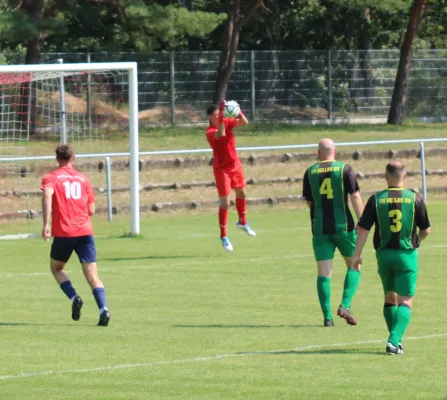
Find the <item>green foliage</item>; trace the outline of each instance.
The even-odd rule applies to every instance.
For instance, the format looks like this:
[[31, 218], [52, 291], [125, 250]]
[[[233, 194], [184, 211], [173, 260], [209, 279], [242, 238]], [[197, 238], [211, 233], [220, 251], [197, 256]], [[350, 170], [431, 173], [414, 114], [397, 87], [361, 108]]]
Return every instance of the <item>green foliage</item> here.
[[34, 21], [19, 8], [14, 8], [18, 5], [3, 1], [0, 4], [0, 47], [4, 50], [14, 50], [20, 45], [42, 33], [46, 38], [43, 44], [44, 51], [70, 52], [77, 51], [149, 51], [163, 49], [177, 49], [186, 47], [188, 37], [206, 38], [225, 18], [225, 14], [203, 11], [190, 11], [186, 8], [171, 4], [161, 5], [147, 0], [125, 1], [115, 0], [108, 2], [93, 2], [89, 0], [68, 0], [63, 8], [53, 1], [46, 2], [45, 17], [39, 24]]
[[407, 10], [411, 5], [413, 0], [335, 0], [346, 6], [355, 6], [363, 8], [372, 8], [379, 9], [384, 11], [388, 11]]
[[211, 31], [215, 29], [225, 18], [225, 14], [216, 14], [199, 11], [189, 11], [185, 8], [170, 5], [165, 7], [155, 4], [151, 5], [147, 5], [141, 0], [132, 3], [124, 9], [126, 24], [122, 26], [116, 26], [115, 31], [123, 42], [131, 41], [138, 51], [148, 51], [162, 47], [170, 49], [180, 47], [186, 44], [186, 40], [188, 36], [203, 38]]
[[[16, 51], [31, 38], [35, 38], [39, 30], [45, 38], [42, 45], [42, 51], [65, 52], [96, 51], [120, 51], [185, 50], [190, 48], [190, 41], [194, 40], [193, 50], [220, 50], [227, 0], [191, 0], [180, 2], [172, 0], [155, 1], [151, 0], [112, 0], [104, 1], [82, 0], [67, 0], [63, 8], [60, 1], [46, 0], [46, 16], [39, 26], [18, 8], [20, 0], [0, 0], [0, 50], [5, 51]], [[265, 1], [265, 5], [249, 22], [240, 38], [239, 50], [264, 49], [310, 49], [314, 50], [341, 49], [361, 49], [365, 48], [382, 49], [399, 48], [408, 22], [408, 11], [413, 0], [279, 0]], [[427, 1], [415, 48], [447, 48], [447, 0]]]
[[[48, 35], [64, 35], [69, 34], [62, 12], [52, 12], [40, 22], [35, 21], [20, 8], [14, 7], [4, 2], [0, 6], [0, 44], [3, 49], [7, 49], [16, 50], [29, 40], [34, 39], [41, 33]], [[53, 3], [46, 3], [48, 7], [53, 6]]]
[[17, 43], [36, 37], [38, 33], [38, 29], [35, 23], [26, 15], [21, 12], [16, 12], [11, 10], [0, 13], [0, 39], [6, 43]]

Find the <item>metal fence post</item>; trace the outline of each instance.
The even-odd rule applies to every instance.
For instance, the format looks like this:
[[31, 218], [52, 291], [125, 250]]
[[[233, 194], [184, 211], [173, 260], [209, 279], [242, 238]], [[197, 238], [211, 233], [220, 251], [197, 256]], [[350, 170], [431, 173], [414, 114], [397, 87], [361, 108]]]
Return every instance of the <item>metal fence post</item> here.
[[112, 193], [111, 188], [112, 190], [111, 183], [111, 172], [110, 157], [105, 157], [106, 182], [107, 201], [107, 205], [108, 221], [112, 221]]
[[170, 98], [171, 120], [171, 125], [175, 125], [175, 65], [174, 67], [175, 59], [175, 55], [174, 51], [171, 51], [170, 56]]
[[[91, 93], [91, 75], [89, 72], [87, 75], [87, 83], [86, 104], [87, 108], [88, 124], [90, 130], [92, 127], [92, 120]], [[87, 53], [87, 63], [91, 63], [91, 57], [90, 53]]]
[[423, 198], [425, 202], [427, 200], [427, 196], [426, 179], [426, 174], [425, 159], [425, 155], [424, 142], [420, 142], [420, 153], [421, 167], [422, 187]]
[[[60, 109], [61, 127], [62, 131], [61, 134], [61, 140], [63, 144], [67, 144], [67, 139], [66, 118], [65, 97], [64, 75], [61, 73], [59, 78], [60, 86], [60, 105], [61, 111]], [[61, 59], [57, 59], [58, 64], [63, 64], [63, 59], [59, 58]]]
[[250, 97], [251, 113], [252, 121], [254, 122], [255, 121], [256, 109], [256, 103], [255, 82], [255, 54], [254, 50], [250, 50], [250, 91], [251, 99]]
[[328, 50], [327, 58], [327, 62], [328, 82], [328, 118], [331, 123], [332, 123], [332, 73], [332, 54], [331, 50]]

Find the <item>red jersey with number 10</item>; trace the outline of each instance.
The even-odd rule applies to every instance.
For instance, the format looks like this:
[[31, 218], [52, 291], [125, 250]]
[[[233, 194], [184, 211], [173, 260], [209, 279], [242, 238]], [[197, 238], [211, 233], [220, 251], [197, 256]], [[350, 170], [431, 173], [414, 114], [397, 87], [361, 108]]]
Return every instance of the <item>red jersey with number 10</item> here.
[[48, 188], [52, 188], [54, 192], [52, 199], [52, 236], [57, 237], [73, 237], [84, 236], [93, 234], [92, 226], [88, 210], [88, 205], [94, 203], [94, 192], [91, 184], [88, 178], [78, 171], [71, 167], [61, 167], [45, 175], [42, 179], [41, 190]]
[[237, 123], [237, 119], [231, 118], [224, 118], [225, 136], [219, 138], [215, 138], [215, 134], [219, 129], [210, 124], [206, 131], [207, 139], [213, 151], [213, 166], [215, 169], [232, 168], [241, 164], [237, 154], [233, 129]]

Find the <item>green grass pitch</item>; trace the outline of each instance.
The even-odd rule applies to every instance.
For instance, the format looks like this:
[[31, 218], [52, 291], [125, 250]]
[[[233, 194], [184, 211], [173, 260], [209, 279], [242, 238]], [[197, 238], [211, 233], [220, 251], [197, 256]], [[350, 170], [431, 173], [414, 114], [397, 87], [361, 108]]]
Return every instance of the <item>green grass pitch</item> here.
[[[236, 216], [234, 208], [230, 214], [229, 235], [235, 248], [233, 253], [224, 252], [219, 241], [216, 215], [208, 213], [151, 216], [142, 220], [142, 238], [119, 238], [129, 222], [118, 219], [111, 223], [95, 216], [100, 275], [106, 286], [112, 318], [109, 328], [96, 327], [99, 312], [74, 256], [67, 267], [73, 283], [85, 302], [80, 322], [71, 321], [70, 305], [48, 271], [49, 243], [35, 239], [0, 242], [1, 261], [0, 278], [1, 307], [0, 314], [0, 399], [7, 399], [267, 399], [443, 399], [447, 394], [446, 370], [447, 348], [446, 299], [445, 295], [447, 240], [446, 202], [434, 201], [428, 204], [433, 232], [420, 249], [420, 277], [412, 320], [404, 342], [405, 354], [397, 357], [384, 356], [387, 333], [382, 314], [383, 298], [371, 242], [366, 247], [361, 285], [352, 306], [360, 325], [353, 327], [338, 318], [334, 329], [323, 328], [316, 290], [316, 267], [312, 254], [308, 212], [303, 206], [296, 209], [249, 209], [249, 218], [259, 236], [251, 238], [235, 228]], [[341, 298], [345, 269], [341, 256], [336, 257], [332, 287], [332, 307], [335, 312]]]

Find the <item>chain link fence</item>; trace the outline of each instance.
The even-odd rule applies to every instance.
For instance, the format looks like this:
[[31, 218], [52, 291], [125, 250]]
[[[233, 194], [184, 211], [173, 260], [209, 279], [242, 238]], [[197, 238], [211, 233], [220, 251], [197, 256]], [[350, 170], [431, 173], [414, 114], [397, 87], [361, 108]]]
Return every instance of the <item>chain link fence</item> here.
[[[368, 51], [240, 51], [237, 55], [237, 61], [229, 84], [226, 98], [238, 101], [245, 112], [255, 121], [326, 121], [346, 119], [364, 122], [379, 118], [386, 118], [391, 100], [399, 57], [399, 50], [372, 50]], [[139, 105], [141, 125], [162, 125], [206, 122], [205, 109], [212, 100], [219, 62], [220, 52], [179, 52], [165, 53], [146, 53], [44, 53], [42, 62], [47, 63], [62, 59], [64, 63], [137, 61], [139, 70]], [[405, 117], [436, 119], [441, 120], [447, 115], [447, 50], [419, 50], [414, 53]], [[3, 54], [8, 64], [21, 64], [24, 59], [24, 54]], [[78, 96], [83, 96], [82, 92], [72, 94]]]

